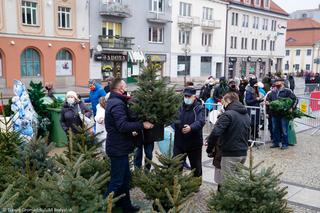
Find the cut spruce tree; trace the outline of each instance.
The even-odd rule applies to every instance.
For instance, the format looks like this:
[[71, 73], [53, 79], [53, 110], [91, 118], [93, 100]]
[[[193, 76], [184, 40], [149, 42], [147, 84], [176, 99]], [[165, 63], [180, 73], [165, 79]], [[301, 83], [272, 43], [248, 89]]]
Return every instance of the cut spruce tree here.
[[252, 149], [250, 149], [249, 167], [238, 165], [237, 170], [231, 174], [227, 174], [225, 179], [221, 187], [221, 191], [213, 194], [208, 203], [209, 211], [215, 213], [235, 213], [244, 212], [267, 213], [284, 213], [293, 212], [287, 206], [287, 200], [285, 199], [287, 187], [280, 187], [280, 181], [279, 176], [282, 174], [274, 174], [273, 167], [270, 167], [266, 169], [260, 169], [259, 167], [263, 162], [260, 163], [254, 166], [253, 161]]
[[[162, 208], [163, 210], [168, 211], [173, 208], [178, 208], [183, 201], [185, 199], [189, 198], [191, 194], [195, 193], [199, 189], [201, 182], [201, 177], [194, 177], [192, 172], [186, 174], [181, 171], [181, 167], [183, 160], [186, 157], [183, 155], [179, 155], [173, 158], [162, 155], [156, 154], [157, 158], [160, 163], [161, 164], [157, 164], [149, 160], [148, 161], [155, 168], [149, 172], [143, 169], [134, 172], [133, 179], [134, 185], [141, 188], [141, 189], [146, 195], [147, 199], [154, 200], [158, 199], [161, 205], [154, 205], [159, 212]], [[172, 195], [175, 198], [172, 201]]]
[[133, 111], [136, 115], [140, 121], [148, 121], [156, 125], [153, 129], [145, 131], [145, 140], [153, 142], [163, 140], [164, 134], [164, 126], [172, 123], [177, 119], [178, 109], [181, 104], [181, 96], [176, 92], [174, 87], [170, 88], [166, 88], [166, 84], [164, 81], [157, 73], [161, 67], [159, 67], [160, 65], [149, 62], [147, 66], [143, 70], [139, 77], [137, 85], [138, 85], [138, 89], [133, 93], [134, 100], [131, 107]]

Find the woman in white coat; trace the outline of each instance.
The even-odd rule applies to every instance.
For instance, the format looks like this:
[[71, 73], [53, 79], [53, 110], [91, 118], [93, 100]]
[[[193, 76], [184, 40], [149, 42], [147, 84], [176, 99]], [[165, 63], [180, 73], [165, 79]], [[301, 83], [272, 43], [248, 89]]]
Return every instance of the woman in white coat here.
[[96, 133], [98, 134], [97, 137], [98, 142], [102, 142], [101, 145], [101, 150], [104, 155], [105, 153], [105, 146], [107, 134], [105, 127], [105, 121], [104, 123], [105, 116], [105, 112], [106, 102], [109, 96], [109, 92], [105, 97], [100, 97], [99, 102], [99, 103], [96, 108], [97, 110], [95, 118], [96, 126]]

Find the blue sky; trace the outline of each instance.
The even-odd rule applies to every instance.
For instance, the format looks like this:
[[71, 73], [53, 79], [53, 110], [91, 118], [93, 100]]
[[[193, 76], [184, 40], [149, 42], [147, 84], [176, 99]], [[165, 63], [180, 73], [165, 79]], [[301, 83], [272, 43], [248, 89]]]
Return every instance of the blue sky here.
[[319, 3], [320, 5], [320, 0], [272, 0], [275, 2], [285, 10], [290, 13], [296, 10], [307, 9], [313, 9], [318, 8]]

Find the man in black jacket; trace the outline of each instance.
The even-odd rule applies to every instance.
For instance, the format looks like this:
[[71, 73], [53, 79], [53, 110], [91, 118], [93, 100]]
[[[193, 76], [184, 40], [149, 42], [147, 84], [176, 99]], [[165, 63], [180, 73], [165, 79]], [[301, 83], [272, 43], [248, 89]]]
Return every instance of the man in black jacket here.
[[229, 88], [226, 81], [225, 77], [221, 77], [219, 80], [219, 84], [214, 90], [213, 96], [215, 103], [216, 103], [220, 102], [222, 98], [229, 90]]
[[115, 79], [111, 85], [111, 93], [107, 102], [107, 106], [105, 112], [105, 125], [108, 136], [106, 142], [106, 152], [111, 161], [111, 178], [106, 195], [107, 197], [109, 193], [114, 192], [114, 196], [125, 195], [120, 201], [124, 213], [137, 212], [140, 208], [131, 204], [130, 196], [129, 192], [130, 188], [130, 180], [131, 176], [130, 171], [128, 154], [133, 152], [134, 146], [132, 134], [134, 132], [138, 132], [144, 129], [152, 129], [154, 125], [149, 122], [135, 122], [129, 112], [128, 106], [127, 106], [129, 98], [126, 94], [126, 83], [120, 79]]
[[224, 179], [223, 175], [227, 172], [232, 172], [235, 166], [233, 165], [236, 163], [245, 163], [247, 154], [249, 137], [250, 137], [250, 119], [246, 109], [244, 105], [239, 102], [239, 98], [237, 94], [233, 92], [229, 92], [223, 97], [222, 101], [225, 111], [224, 113], [220, 115], [212, 131], [207, 140], [208, 146], [206, 150], [208, 154], [212, 152], [214, 146], [217, 142], [219, 138], [220, 140], [222, 156], [221, 161], [221, 165], [222, 179]]
[[205, 123], [205, 115], [203, 106], [197, 101], [196, 96], [196, 90], [190, 87], [186, 87], [183, 92], [184, 96], [184, 102], [179, 111], [179, 122], [176, 122], [174, 126], [175, 131], [174, 146], [174, 156], [181, 154], [187, 154], [189, 160], [191, 165], [191, 169], [195, 169], [194, 175], [198, 177], [202, 176], [202, 151], [203, 139], [202, 130]]

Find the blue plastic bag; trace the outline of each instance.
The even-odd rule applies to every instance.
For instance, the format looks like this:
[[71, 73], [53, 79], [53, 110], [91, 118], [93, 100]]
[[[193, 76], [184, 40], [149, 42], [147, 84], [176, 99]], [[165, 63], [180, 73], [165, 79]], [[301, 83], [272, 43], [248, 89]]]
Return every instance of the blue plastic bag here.
[[164, 129], [164, 140], [158, 142], [158, 144], [161, 154], [172, 157], [173, 156], [173, 152], [174, 136], [174, 129], [170, 126], [169, 126]]
[[213, 110], [214, 103], [214, 99], [212, 98], [208, 98], [205, 103], [205, 108], [210, 111]]

